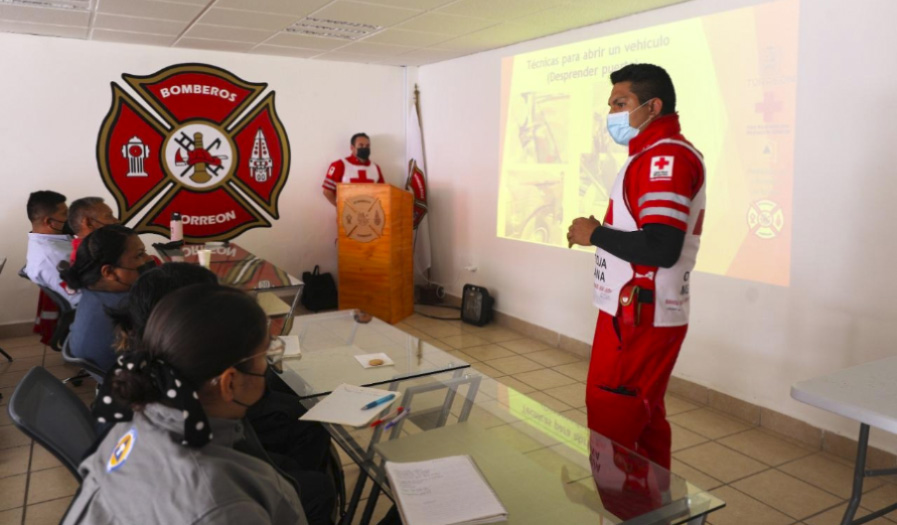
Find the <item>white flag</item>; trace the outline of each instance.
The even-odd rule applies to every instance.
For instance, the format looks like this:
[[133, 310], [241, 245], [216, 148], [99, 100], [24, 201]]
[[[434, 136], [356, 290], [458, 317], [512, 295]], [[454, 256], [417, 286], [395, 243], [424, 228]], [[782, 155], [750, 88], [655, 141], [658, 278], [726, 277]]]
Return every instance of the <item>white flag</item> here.
[[409, 113], [409, 124], [407, 128], [407, 140], [408, 170], [405, 188], [414, 194], [414, 284], [425, 285], [429, 284], [429, 270], [431, 266], [432, 257], [430, 239], [428, 204], [429, 190], [427, 182], [422, 133], [416, 105]]

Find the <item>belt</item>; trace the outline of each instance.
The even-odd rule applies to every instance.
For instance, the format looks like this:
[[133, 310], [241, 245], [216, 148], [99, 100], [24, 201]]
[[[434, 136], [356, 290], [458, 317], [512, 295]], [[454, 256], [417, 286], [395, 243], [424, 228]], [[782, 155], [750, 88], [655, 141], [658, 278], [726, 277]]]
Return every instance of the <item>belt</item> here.
[[654, 302], [654, 290], [639, 289], [638, 294], [638, 302], [645, 304], [650, 304]]

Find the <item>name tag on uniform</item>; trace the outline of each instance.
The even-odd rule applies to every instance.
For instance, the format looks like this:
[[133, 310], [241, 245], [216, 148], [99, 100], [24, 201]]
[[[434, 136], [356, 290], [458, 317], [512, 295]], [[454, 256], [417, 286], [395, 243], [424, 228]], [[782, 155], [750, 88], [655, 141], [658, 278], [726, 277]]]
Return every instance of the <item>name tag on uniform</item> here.
[[126, 462], [135, 445], [137, 437], [137, 432], [136, 428], [131, 428], [125, 435], [121, 437], [112, 452], [107, 464], [107, 473], [118, 469]]

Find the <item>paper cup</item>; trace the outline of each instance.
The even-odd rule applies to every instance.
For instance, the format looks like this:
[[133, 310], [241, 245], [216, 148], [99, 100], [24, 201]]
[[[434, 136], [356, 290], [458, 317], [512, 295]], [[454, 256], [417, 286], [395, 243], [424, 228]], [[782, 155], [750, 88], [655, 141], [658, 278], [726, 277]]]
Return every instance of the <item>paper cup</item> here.
[[197, 251], [198, 259], [200, 265], [206, 268], [210, 268], [212, 251], [208, 249], [201, 249]]

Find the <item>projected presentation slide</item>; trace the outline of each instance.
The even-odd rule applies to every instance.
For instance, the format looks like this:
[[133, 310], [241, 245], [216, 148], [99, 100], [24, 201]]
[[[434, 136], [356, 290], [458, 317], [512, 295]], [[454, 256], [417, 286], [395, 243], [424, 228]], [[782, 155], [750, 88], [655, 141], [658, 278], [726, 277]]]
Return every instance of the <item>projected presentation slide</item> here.
[[592, 215], [603, 220], [613, 182], [628, 156], [628, 148], [615, 144], [606, 131], [611, 72], [631, 63], [654, 63], [666, 69], [673, 79], [683, 133], [703, 154], [707, 169], [707, 207], [696, 270], [784, 286], [789, 284], [797, 66], [798, 0], [782, 0], [504, 58], [502, 64], [501, 154], [497, 228], [498, 237], [567, 248], [566, 231], [573, 218]]

